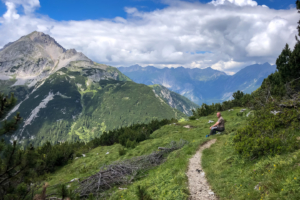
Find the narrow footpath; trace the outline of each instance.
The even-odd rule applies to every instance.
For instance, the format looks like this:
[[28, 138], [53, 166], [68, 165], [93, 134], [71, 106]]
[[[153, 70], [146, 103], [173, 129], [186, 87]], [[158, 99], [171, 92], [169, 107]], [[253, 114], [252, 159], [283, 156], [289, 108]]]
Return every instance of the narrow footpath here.
[[190, 195], [189, 199], [192, 200], [215, 200], [219, 199], [217, 198], [212, 190], [210, 190], [210, 187], [205, 176], [205, 172], [203, 171], [201, 163], [202, 151], [207, 148], [208, 148], [217, 141], [215, 140], [217, 139], [213, 139], [201, 146], [194, 156], [190, 159], [189, 164], [189, 166], [187, 174], [189, 182], [189, 187]]

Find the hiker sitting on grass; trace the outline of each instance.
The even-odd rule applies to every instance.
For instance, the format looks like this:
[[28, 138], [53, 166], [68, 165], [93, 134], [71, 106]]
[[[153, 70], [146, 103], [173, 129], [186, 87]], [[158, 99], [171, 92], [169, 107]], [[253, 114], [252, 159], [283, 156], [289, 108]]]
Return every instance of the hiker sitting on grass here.
[[218, 120], [214, 125], [210, 127], [211, 131], [209, 135], [206, 135], [206, 137], [210, 137], [208, 136], [212, 135], [216, 134], [216, 131], [223, 132], [225, 129], [224, 124], [225, 122], [223, 118], [222, 117], [220, 112], [217, 113]]

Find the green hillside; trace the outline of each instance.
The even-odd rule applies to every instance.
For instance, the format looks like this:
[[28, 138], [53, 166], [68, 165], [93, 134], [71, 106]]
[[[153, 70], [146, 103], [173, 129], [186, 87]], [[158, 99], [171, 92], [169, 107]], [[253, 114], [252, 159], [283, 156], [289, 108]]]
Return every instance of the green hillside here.
[[[40, 145], [46, 141], [54, 142], [65, 141], [74, 141], [79, 139], [83, 141], [88, 141], [95, 137], [99, 137], [103, 132], [130, 125], [136, 123], [147, 123], [154, 119], [168, 119], [175, 118], [179, 119], [187, 116], [177, 110], [172, 108], [165, 102], [161, 99], [156, 97], [151, 88], [145, 85], [132, 82], [115, 68], [109, 67], [104, 70], [96, 68], [82, 68], [80, 62], [76, 62], [66, 68], [63, 68], [53, 74], [37, 87], [15, 112], [20, 112], [24, 120], [20, 125], [19, 129], [12, 137], [19, 138], [24, 145], [31, 143], [35, 145]], [[117, 80], [105, 78], [105, 74], [112, 76], [117, 73]]]
[[[119, 156], [119, 150], [122, 146], [118, 144], [110, 146], [100, 146], [86, 153], [86, 157], [81, 157], [57, 171], [53, 174], [49, 174], [45, 180], [50, 183], [49, 193], [55, 191], [58, 184], [65, 183], [74, 189], [77, 187], [77, 182], [67, 183], [72, 179], [86, 177], [95, 174], [103, 164], [109, 164], [114, 161], [128, 159], [137, 156], [146, 155], [158, 149], [158, 147], [165, 146], [172, 141], [178, 141], [182, 139], [189, 141], [189, 144], [180, 149], [169, 154], [165, 163], [149, 171], [145, 177], [135, 181], [129, 185], [122, 185], [121, 188], [128, 188], [125, 190], [120, 190], [116, 187], [110, 190], [111, 196], [106, 199], [125, 199], [131, 200], [138, 199], [136, 196], [136, 189], [138, 185], [146, 187], [148, 193], [152, 199], [188, 199], [189, 192], [187, 188], [187, 178], [185, 174], [187, 170], [189, 160], [195, 153], [201, 144], [216, 137], [217, 141], [211, 148], [204, 151], [203, 164], [204, 170], [213, 190], [220, 199], [274, 199], [276, 197], [282, 199], [297, 199], [299, 196], [298, 191], [300, 175], [299, 174], [300, 150], [293, 152], [295, 153], [279, 155], [275, 157], [264, 157], [258, 160], [253, 160], [247, 161], [235, 153], [232, 140], [237, 130], [245, 126], [249, 118], [245, 116], [242, 117], [235, 115], [240, 112], [241, 108], [234, 108], [234, 111], [223, 111], [223, 116], [226, 121], [226, 133], [207, 138], [205, 136], [209, 131], [208, 120], [216, 120], [215, 115], [200, 118], [199, 120], [187, 121], [165, 126], [153, 133], [148, 140], [139, 143], [137, 147], [133, 149], [126, 149], [126, 155]], [[259, 183], [260, 189], [255, 191], [254, 187]], [[191, 125], [191, 128], [184, 128], [185, 125]], [[300, 137], [300, 130], [296, 133]]]
[[187, 98], [177, 93], [171, 91], [167, 88], [161, 85], [155, 84], [157, 85], [150, 85], [150, 86], [153, 90], [155, 94], [161, 98], [168, 104], [173, 108], [174, 108], [180, 111], [189, 116], [193, 114], [192, 111], [193, 110], [199, 107], [198, 105], [191, 101]]

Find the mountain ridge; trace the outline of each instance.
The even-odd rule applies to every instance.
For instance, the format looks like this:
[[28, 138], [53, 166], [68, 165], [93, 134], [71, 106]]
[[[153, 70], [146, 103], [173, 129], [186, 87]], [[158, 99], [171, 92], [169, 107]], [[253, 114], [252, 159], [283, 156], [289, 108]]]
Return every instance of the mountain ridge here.
[[232, 98], [233, 92], [240, 90], [246, 93], [250, 93], [258, 88], [264, 79], [265, 78], [276, 70], [276, 66], [268, 63], [256, 64], [248, 66], [233, 75], [228, 75], [225, 73], [211, 68], [199, 69], [192, 69], [180, 67], [181, 68], [156, 68], [152, 66], [144, 67], [136, 65], [129, 67], [119, 67], [118, 69], [123, 73], [136, 82], [145, 84], [147, 85], [160, 84], [174, 92], [181, 94], [197, 104], [208, 103], [208, 104], [220, 102]]

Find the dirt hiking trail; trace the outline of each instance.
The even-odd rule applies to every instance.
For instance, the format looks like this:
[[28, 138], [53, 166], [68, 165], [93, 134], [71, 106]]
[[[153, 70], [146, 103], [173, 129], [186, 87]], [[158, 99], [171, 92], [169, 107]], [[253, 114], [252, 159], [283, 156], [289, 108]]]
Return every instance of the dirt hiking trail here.
[[201, 146], [194, 156], [190, 159], [189, 163], [189, 167], [187, 173], [188, 178], [189, 182], [189, 189], [191, 196], [190, 194], [189, 200], [216, 200], [218, 199], [215, 195], [213, 191], [210, 190], [210, 187], [205, 176], [205, 174], [202, 168], [201, 162], [202, 152], [204, 149], [208, 148], [217, 141], [214, 139], [207, 142]]

